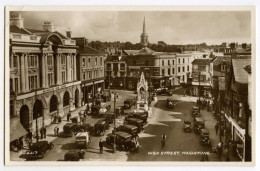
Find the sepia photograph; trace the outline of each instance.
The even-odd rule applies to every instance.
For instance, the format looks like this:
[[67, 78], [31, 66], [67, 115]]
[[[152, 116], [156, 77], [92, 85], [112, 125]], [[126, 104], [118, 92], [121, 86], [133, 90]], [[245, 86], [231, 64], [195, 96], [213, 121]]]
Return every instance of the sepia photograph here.
[[183, 165], [226, 165], [253, 166], [255, 161], [255, 46], [255, 7], [98, 7], [39, 7], [28, 6], [23, 7], [7, 6], [5, 10], [5, 92], [5, 165], [82, 165]]

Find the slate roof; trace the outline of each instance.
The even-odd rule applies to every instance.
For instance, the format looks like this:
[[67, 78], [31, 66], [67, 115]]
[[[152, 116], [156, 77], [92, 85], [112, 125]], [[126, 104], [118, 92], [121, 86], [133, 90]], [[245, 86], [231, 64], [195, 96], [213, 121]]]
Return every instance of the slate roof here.
[[78, 52], [81, 54], [94, 55], [104, 55], [104, 53], [97, 50], [89, 46], [84, 46], [84, 48], [78, 48]]
[[124, 50], [123, 52], [127, 55], [132, 55], [136, 54], [139, 50]]
[[32, 34], [28, 29], [20, 28], [14, 25], [12, 26], [10, 26], [10, 33], [16, 33], [23, 34], [32, 35]]
[[216, 58], [213, 63], [214, 67], [215, 65], [219, 65], [223, 63], [224, 62], [228, 63], [229, 65], [231, 62], [231, 57], [225, 56], [220, 56]]
[[192, 64], [203, 65], [209, 65], [211, 63], [212, 59], [210, 58], [203, 58], [201, 59], [194, 59], [192, 63]]
[[247, 84], [248, 82], [248, 73], [244, 68], [249, 65], [251, 64], [251, 59], [232, 59], [232, 65], [235, 81], [242, 84]]
[[156, 52], [151, 49], [147, 47], [145, 47], [140, 50], [124, 50], [124, 53], [127, 55], [151, 55], [156, 54], [154, 53]]

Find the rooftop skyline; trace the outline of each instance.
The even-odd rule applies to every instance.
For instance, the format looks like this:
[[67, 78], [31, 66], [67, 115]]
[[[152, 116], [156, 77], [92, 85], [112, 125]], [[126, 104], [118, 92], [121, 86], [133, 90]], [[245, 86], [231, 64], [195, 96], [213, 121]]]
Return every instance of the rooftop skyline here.
[[140, 42], [140, 36], [143, 30], [143, 21], [145, 16], [146, 28], [146, 32], [149, 37], [149, 43], [156, 43], [159, 41], [163, 41], [168, 44], [195, 44], [204, 42], [208, 44], [220, 44], [223, 42], [228, 42], [251, 43], [251, 13], [246, 11], [165, 11], [142, 11], [118, 11], [97, 12], [93, 11], [89, 12], [66, 12], [62, 11], [56, 12], [45, 12], [31, 11], [29, 12], [19, 12], [24, 20], [25, 28], [42, 29], [43, 21], [51, 21], [55, 27], [56, 30], [64, 34], [68, 30], [72, 31], [72, 37], [85, 37], [91, 41], [117, 41], [124, 42], [128, 41], [134, 43]]

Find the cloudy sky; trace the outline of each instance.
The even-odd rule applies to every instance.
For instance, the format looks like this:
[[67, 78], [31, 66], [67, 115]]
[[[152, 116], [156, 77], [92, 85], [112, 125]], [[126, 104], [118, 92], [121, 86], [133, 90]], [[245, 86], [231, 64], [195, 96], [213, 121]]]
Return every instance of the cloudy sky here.
[[149, 36], [149, 42], [154, 43], [159, 41], [163, 41], [169, 44], [177, 44], [200, 43], [205, 42], [208, 44], [219, 44], [222, 42], [251, 42], [251, 21], [250, 12], [234, 11], [225, 12], [225, 11], [206, 12], [194, 11], [186, 12], [188, 11], [157, 11], [153, 12], [146, 11], [142, 12], [136, 11], [113, 12], [109, 11], [105, 12], [47, 12], [20, 12], [24, 20], [24, 24], [26, 28], [42, 29], [42, 25], [44, 21], [51, 21], [54, 25], [56, 30], [65, 34], [66, 30], [71, 29], [73, 37], [80, 37], [84, 36], [90, 40], [111, 41], [117, 41], [124, 42], [129, 41], [133, 43], [136, 43], [140, 41], [140, 35], [142, 31], [143, 19], [146, 18], [146, 29]]

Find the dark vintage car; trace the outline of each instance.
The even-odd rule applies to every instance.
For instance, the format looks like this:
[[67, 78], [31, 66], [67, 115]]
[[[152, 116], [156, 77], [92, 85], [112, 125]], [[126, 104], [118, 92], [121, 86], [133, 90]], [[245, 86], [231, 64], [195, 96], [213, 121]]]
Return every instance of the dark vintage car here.
[[67, 153], [65, 153], [64, 157], [64, 161], [79, 161], [80, 159], [84, 159], [85, 153], [82, 149], [82, 151], [76, 150], [72, 150], [68, 151]]
[[184, 122], [183, 126], [184, 132], [192, 132], [191, 126], [191, 122], [186, 120], [184, 120]]
[[127, 116], [125, 117], [128, 118], [135, 118], [143, 120], [143, 122], [144, 126], [147, 122], [148, 116], [148, 112], [134, 112], [136, 113], [131, 113]]
[[34, 143], [29, 147], [30, 151], [36, 153], [34, 154], [39, 155], [44, 156], [44, 155], [47, 151], [52, 149], [54, 146], [52, 142], [49, 143], [48, 141], [40, 141], [35, 143]]
[[126, 125], [121, 125], [115, 129], [117, 130], [115, 131], [120, 131], [125, 132], [130, 134], [134, 137], [136, 137], [138, 133], [138, 127], [137, 127], [133, 125], [125, 124]]
[[104, 114], [100, 114], [100, 118], [105, 119], [106, 120], [108, 124], [110, 124], [114, 122], [114, 117], [115, 117], [114, 113], [106, 113]]
[[63, 134], [66, 135], [70, 136], [75, 135], [79, 132], [91, 132], [93, 131], [93, 127], [89, 124], [85, 123], [80, 124], [76, 123], [66, 123], [63, 127]]
[[140, 132], [144, 130], [143, 126], [144, 124], [143, 125], [143, 120], [135, 118], [125, 118], [124, 124], [128, 124], [133, 125], [137, 127], [138, 127], [138, 132]]
[[108, 130], [109, 126], [109, 124], [106, 119], [100, 119], [96, 124], [95, 122], [94, 129], [94, 135], [98, 136], [104, 134], [105, 131]]
[[91, 109], [91, 114], [94, 115], [99, 115], [100, 113], [100, 107], [96, 105], [97, 106], [92, 106]]
[[195, 117], [199, 117], [200, 115], [200, 111], [199, 107], [195, 106], [193, 106], [192, 109], [192, 116]]
[[124, 109], [131, 109], [131, 108], [134, 104], [134, 102], [135, 104], [134, 99], [126, 99], [124, 102]]
[[205, 120], [203, 118], [199, 117], [195, 117], [194, 120], [194, 129], [195, 133], [199, 134], [200, 133], [200, 129], [204, 128], [205, 124], [204, 126]]
[[166, 105], [168, 108], [174, 108], [174, 102], [173, 104], [174, 100], [173, 98], [167, 98]]
[[169, 90], [164, 88], [165, 89], [157, 89], [156, 92], [158, 95], [165, 95], [172, 96], [173, 93]]
[[[138, 151], [139, 146], [138, 145], [137, 141], [134, 140], [131, 134], [125, 132], [119, 131], [117, 132], [115, 132], [115, 136], [116, 136], [115, 142], [117, 146], [120, 150], [131, 151]], [[107, 135], [106, 139], [106, 143], [110, 145], [113, 145], [114, 143], [114, 134], [112, 133], [111, 133]]]
[[211, 143], [210, 142], [209, 135], [209, 131], [206, 129], [201, 129], [200, 132], [200, 141], [202, 145], [210, 145]]

